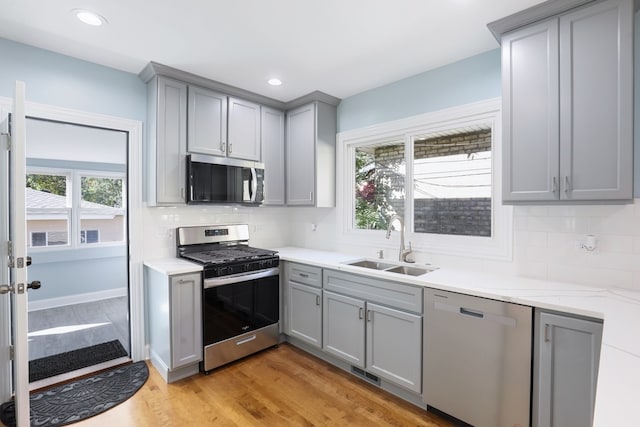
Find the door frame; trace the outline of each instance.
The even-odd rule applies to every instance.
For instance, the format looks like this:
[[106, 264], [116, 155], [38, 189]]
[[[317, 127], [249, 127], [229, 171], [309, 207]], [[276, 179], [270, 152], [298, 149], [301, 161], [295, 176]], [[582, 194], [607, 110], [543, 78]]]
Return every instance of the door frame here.
[[[131, 357], [135, 361], [143, 360], [147, 358], [144, 333], [145, 329], [144, 315], [143, 274], [143, 227], [139, 226], [143, 222], [142, 183], [142, 143], [143, 125], [141, 121], [65, 108], [61, 107], [27, 101], [25, 107], [26, 116], [55, 121], [66, 122], [82, 125], [105, 128], [128, 132], [127, 164], [128, 201], [129, 271], [129, 290]], [[12, 98], [0, 97], [0, 122], [6, 119], [12, 107]], [[0, 319], [4, 325], [5, 317], [9, 315], [8, 305], [8, 298], [1, 298]], [[5, 328], [0, 328], [0, 349], [5, 348], [8, 344], [10, 336], [6, 336]], [[10, 374], [0, 368], [0, 380], [9, 387], [10, 381], [4, 381], [5, 377], [10, 378]], [[5, 212], [8, 208], [0, 199], [0, 219], [4, 219]], [[0, 397], [5, 397], [6, 390], [0, 389]], [[0, 278], [5, 279], [4, 267]], [[0, 184], [6, 185], [3, 180], [0, 176]], [[5, 255], [6, 248], [2, 248], [2, 254]], [[0, 237], [4, 237], [4, 232], [0, 232]], [[7, 150], [2, 150], [4, 157]]]

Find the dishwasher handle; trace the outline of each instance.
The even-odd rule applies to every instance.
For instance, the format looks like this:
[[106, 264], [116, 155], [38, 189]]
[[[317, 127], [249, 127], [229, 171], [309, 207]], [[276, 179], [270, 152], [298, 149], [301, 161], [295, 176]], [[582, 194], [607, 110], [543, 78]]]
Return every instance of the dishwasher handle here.
[[516, 319], [507, 315], [485, 312], [466, 308], [460, 305], [452, 305], [436, 301], [433, 305], [433, 310], [440, 312], [447, 312], [456, 315], [481, 319], [487, 321], [501, 324], [505, 326], [513, 328], [517, 327], [517, 323]]
[[474, 311], [460, 306], [459, 311], [460, 314], [474, 317], [482, 319], [484, 318], [484, 313], [478, 311]]

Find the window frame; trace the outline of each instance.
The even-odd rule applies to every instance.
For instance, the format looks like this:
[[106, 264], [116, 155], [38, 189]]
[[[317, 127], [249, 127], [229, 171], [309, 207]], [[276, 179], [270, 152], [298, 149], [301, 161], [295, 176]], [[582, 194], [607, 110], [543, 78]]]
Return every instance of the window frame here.
[[[364, 128], [338, 133], [337, 168], [337, 200], [338, 238], [342, 244], [372, 247], [379, 249], [398, 249], [398, 233], [394, 232], [390, 240], [385, 239], [386, 230], [368, 230], [355, 228], [355, 193], [354, 189], [355, 163], [355, 148], [369, 145], [392, 141], [404, 141], [406, 166], [404, 220], [406, 245], [410, 241], [414, 250], [427, 253], [464, 256], [502, 260], [512, 260], [513, 207], [502, 205], [501, 98], [492, 99], [384, 123]], [[490, 126], [492, 135], [492, 237], [448, 235], [424, 233], [414, 233], [413, 173], [414, 137], [455, 129], [462, 129], [479, 124]]]
[[[29, 252], [61, 251], [101, 247], [118, 247], [127, 245], [127, 221], [123, 221], [123, 242], [113, 242], [81, 243], [80, 233], [82, 229], [81, 221], [82, 213], [90, 212], [91, 208], [81, 208], [81, 181], [82, 177], [121, 179], [123, 183], [122, 198], [122, 211], [125, 218], [128, 214], [127, 201], [127, 172], [121, 172], [64, 168], [57, 167], [27, 166], [27, 174], [59, 175], [67, 177], [67, 206], [64, 210], [68, 213], [68, 244], [64, 245], [28, 246]], [[26, 212], [42, 212], [61, 211], [60, 208], [49, 209], [45, 208], [36, 208]]]

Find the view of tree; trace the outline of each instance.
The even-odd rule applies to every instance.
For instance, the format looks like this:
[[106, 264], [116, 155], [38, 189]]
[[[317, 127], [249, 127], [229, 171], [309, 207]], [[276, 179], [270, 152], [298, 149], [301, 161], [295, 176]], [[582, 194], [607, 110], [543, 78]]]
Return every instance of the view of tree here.
[[355, 212], [356, 228], [365, 229], [387, 229], [387, 220], [394, 212], [393, 208], [388, 202], [391, 190], [385, 179], [385, 175], [380, 172], [381, 165], [377, 164], [373, 155], [361, 150], [356, 150], [355, 168], [356, 200]]
[[32, 174], [28, 174], [26, 177], [26, 187], [32, 189], [62, 196], [66, 196], [66, 177], [58, 175]]
[[81, 177], [81, 196], [82, 200], [100, 204], [116, 208], [121, 208], [123, 200], [123, 180], [119, 179], [92, 177]]

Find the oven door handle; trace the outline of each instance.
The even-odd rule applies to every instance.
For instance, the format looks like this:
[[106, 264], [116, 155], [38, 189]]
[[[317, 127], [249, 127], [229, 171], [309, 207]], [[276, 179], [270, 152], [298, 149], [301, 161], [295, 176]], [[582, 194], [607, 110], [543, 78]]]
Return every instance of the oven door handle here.
[[204, 280], [204, 289], [207, 289], [220, 286], [225, 285], [243, 282], [245, 281], [254, 280], [267, 277], [276, 276], [279, 274], [279, 268], [277, 267], [276, 267], [256, 272], [251, 272], [213, 278], [209, 278]]

